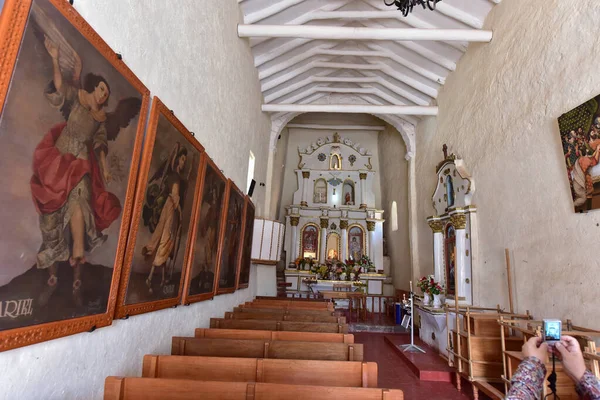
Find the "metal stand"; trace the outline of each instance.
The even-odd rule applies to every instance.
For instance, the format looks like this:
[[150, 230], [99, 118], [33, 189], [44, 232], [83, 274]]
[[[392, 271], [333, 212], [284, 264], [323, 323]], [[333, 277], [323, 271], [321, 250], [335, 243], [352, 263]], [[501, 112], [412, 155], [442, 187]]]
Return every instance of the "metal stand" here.
[[403, 348], [403, 352], [418, 352], [425, 353], [427, 352], [414, 344], [414, 317], [413, 319], [414, 313], [414, 295], [412, 291], [410, 293], [410, 311], [411, 327], [410, 325], [411, 331], [411, 343], [406, 345], [402, 345], [398, 347]]

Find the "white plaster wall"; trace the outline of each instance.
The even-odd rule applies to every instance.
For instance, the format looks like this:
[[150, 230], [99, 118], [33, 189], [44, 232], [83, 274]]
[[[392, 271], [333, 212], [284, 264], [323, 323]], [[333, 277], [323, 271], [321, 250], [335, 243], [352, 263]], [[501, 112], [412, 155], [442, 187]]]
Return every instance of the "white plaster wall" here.
[[[386, 221], [383, 225], [384, 234], [391, 263], [391, 270], [394, 286], [399, 289], [408, 290], [411, 277], [411, 264], [409, 238], [409, 232], [408, 177], [408, 163], [405, 159], [406, 148], [400, 133], [394, 128], [386, 124], [386, 130], [379, 133], [378, 144], [380, 161], [381, 203]], [[397, 201], [398, 221], [398, 231], [392, 232], [392, 201]]]
[[271, 201], [270, 210], [266, 213], [267, 217], [279, 220], [284, 221], [285, 217], [285, 212], [282, 216], [278, 214], [281, 209], [281, 203], [283, 188], [283, 179], [285, 168], [289, 135], [288, 129], [284, 128], [281, 133], [281, 137], [277, 140], [276, 152], [274, 156], [272, 181], [266, 189], [271, 197]]
[[431, 271], [432, 234], [424, 219], [433, 213], [430, 200], [435, 186], [434, 167], [442, 157], [441, 146], [447, 142], [450, 151], [462, 156], [476, 181], [477, 189], [472, 202], [478, 206], [480, 262], [473, 270], [475, 304], [490, 306], [498, 303], [508, 307], [504, 247], [510, 248], [513, 255], [516, 306], [520, 312], [530, 309], [537, 320], [545, 317], [570, 318], [578, 325], [600, 328], [597, 297], [600, 281], [598, 257], [595, 252], [600, 232], [600, 213], [574, 214], [556, 117], [600, 93], [600, 76], [595, 55], [600, 51], [597, 23], [600, 18], [600, 8], [595, 0], [536, 0], [532, 1], [504, 0], [488, 15], [484, 28], [495, 31], [491, 44], [472, 44], [440, 93], [438, 100], [440, 110], [437, 123], [425, 120], [417, 131], [417, 181], [419, 247], [422, 269]]
[[[270, 121], [260, 110], [262, 100], [256, 72], [247, 42], [237, 38], [236, 24], [242, 20], [236, 0], [180, 0], [173, 2], [122, 0], [96, 0], [92, 1], [75, 1], [75, 7], [114, 50], [122, 54], [124, 60], [153, 93], [164, 101], [196, 136], [227, 176], [233, 179], [239, 187], [245, 189], [249, 150], [254, 153], [257, 161], [255, 175], [257, 182], [265, 181]], [[89, 334], [85, 333], [6, 352], [0, 354], [0, 399], [102, 399], [104, 380], [109, 375], [140, 375], [143, 354], [170, 354], [171, 335], [192, 335], [195, 327], [209, 327], [209, 318], [219, 316], [256, 294], [256, 269], [252, 266], [250, 288], [228, 295], [218, 296], [214, 300], [133, 317]], [[264, 206], [265, 188], [257, 187], [253, 199], [260, 217]]]

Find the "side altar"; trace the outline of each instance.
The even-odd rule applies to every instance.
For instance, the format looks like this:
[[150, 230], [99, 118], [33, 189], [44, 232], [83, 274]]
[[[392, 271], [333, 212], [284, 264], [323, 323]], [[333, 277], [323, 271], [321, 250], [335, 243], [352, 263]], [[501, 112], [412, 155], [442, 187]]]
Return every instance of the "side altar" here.
[[371, 151], [336, 133], [331, 136], [325, 137], [298, 149], [299, 162], [296, 170], [297, 188], [293, 195], [293, 204], [286, 206], [286, 232], [285, 243], [287, 268], [285, 272], [286, 282], [293, 284], [288, 290], [308, 293], [309, 287], [301, 281], [310, 276], [309, 268], [302, 269], [294, 262], [298, 259], [309, 259], [316, 264], [356, 262], [366, 255], [372, 262], [375, 267], [369, 271], [362, 271], [359, 279], [367, 285], [365, 290], [368, 294], [383, 295], [384, 280], [389, 280], [384, 272], [383, 242], [383, 210], [375, 208], [376, 196], [374, 189], [377, 176], [371, 163], [372, 155]]

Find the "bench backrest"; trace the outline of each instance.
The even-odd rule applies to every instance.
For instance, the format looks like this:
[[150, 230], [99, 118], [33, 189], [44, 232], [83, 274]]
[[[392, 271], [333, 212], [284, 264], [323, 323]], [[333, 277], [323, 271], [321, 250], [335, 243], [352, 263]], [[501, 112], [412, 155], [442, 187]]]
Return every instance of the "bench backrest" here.
[[250, 320], [262, 320], [285, 321], [308, 322], [321, 322], [343, 324], [347, 323], [345, 317], [310, 315], [301, 315], [297, 314], [291, 315], [286, 315], [279, 313], [256, 313], [246, 312], [242, 313], [226, 312], [224, 316], [225, 319]]
[[255, 320], [238, 320], [219, 318], [210, 318], [210, 328], [217, 329], [238, 329], [261, 330], [284, 331], [309, 332], [338, 333], [348, 333], [348, 325], [344, 324], [307, 322], [283, 321]]
[[257, 296], [256, 295], [255, 300], [265, 300], [280, 301], [285, 300], [283, 301], [305, 302], [325, 302], [325, 300], [321, 298], [317, 298], [295, 297], [291, 298], [287, 297], [288, 298], [284, 297], [262, 296]]
[[364, 362], [303, 360], [260, 359], [254, 358], [199, 357], [189, 356], [168, 356], [146, 355], [143, 361], [142, 377], [154, 378], [199, 380], [237, 382], [254, 382], [349, 387], [377, 387], [377, 364]]
[[349, 334], [306, 332], [282, 331], [254, 330], [232, 329], [215, 329], [197, 328], [195, 331], [195, 337], [200, 338], [245, 339], [257, 340], [258, 339], [268, 340], [291, 341], [322, 342], [347, 343], [349, 344], [354, 343], [354, 335]]
[[349, 388], [262, 383], [201, 381], [170, 379], [108, 377], [105, 382], [104, 400], [194, 400], [198, 399], [209, 400], [281, 400], [300, 399], [323, 400], [403, 400], [403, 392], [399, 390], [394, 390], [371, 388]]
[[228, 357], [278, 359], [317, 360], [344, 361], [363, 361], [363, 344], [353, 344], [322, 342], [285, 341], [253, 340], [227, 339], [193, 338], [187, 337], [172, 337], [172, 355], [182, 355], [216, 357]]
[[248, 305], [261, 306], [276, 307], [298, 309], [308, 309], [325, 310], [329, 310], [333, 311], [333, 304], [328, 302], [303, 302], [281, 301], [264, 301], [256, 300], [258, 301], [244, 303]]
[[281, 308], [274, 307], [274, 308], [266, 306], [260, 308], [254, 307], [249, 307], [245, 305], [240, 305], [239, 307], [235, 307], [233, 310], [234, 313], [278, 313], [284, 315], [309, 315], [332, 316], [336, 315], [334, 311], [326, 310], [299, 309]]

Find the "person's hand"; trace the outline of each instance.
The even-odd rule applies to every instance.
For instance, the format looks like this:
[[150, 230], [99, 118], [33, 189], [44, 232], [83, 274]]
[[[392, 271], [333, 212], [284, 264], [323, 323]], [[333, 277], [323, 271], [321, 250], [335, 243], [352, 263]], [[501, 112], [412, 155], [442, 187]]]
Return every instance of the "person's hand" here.
[[586, 366], [580, 346], [578, 342], [575, 338], [568, 336], [562, 336], [560, 342], [556, 343], [555, 347], [559, 354], [566, 373], [576, 384], [581, 381], [586, 370]]
[[105, 182], [105, 184], [108, 185], [112, 180], [112, 175], [109, 169], [107, 168], [103, 170], [103, 175]]
[[522, 350], [524, 357], [533, 357], [537, 359], [543, 363], [546, 363], [548, 358], [548, 345], [542, 341], [542, 339], [538, 337], [532, 337], [523, 345]]

